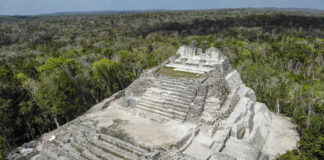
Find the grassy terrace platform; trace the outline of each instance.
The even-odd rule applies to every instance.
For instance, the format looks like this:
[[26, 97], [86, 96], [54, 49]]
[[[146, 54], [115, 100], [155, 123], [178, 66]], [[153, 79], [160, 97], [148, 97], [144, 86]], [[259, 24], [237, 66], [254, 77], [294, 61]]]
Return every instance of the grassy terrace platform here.
[[166, 76], [175, 77], [179, 77], [194, 78], [198, 78], [201, 76], [198, 74], [192, 73], [180, 71], [175, 71], [173, 67], [165, 67], [161, 68], [162, 69], [156, 71], [156, 73], [161, 74]]

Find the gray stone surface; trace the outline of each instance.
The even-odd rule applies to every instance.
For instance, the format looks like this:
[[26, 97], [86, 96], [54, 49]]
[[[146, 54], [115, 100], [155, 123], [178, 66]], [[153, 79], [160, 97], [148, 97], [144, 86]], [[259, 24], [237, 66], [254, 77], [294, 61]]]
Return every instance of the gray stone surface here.
[[242, 120], [238, 120], [240, 121], [234, 124], [233, 125], [231, 129], [231, 136], [235, 137], [239, 139], [240, 139], [244, 136], [246, 127], [244, 123], [244, 119], [240, 119]]
[[297, 143], [299, 139], [299, 136], [296, 130], [296, 125], [292, 123], [290, 119], [286, 117], [284, 117], [280, 115], [276, 115], [272, 113], [271, 112], [272, 122], [269, 128], [269, 132], [265, 143], [262, 150], [264, 154], [269, 156], [269, 159], [274, 159], [279, 156], [278, 155], [278, 154], [282, 154], [289, 150], [296, 148], [297, 148]]
[[260, 149], [259, 148], [252, 145], [247, 142], [238, 140], [236, 138], [232, 137], [227, 141], [227, 142], [225, 147], [222, 152], [222, 153], [233, 156], [234, 157], [238, 160], [257, 160], [261, 154], [262, 154]]
[[36, 140], [24, 144], [20, 147], [14, 150], [10, 153], [9, 154], [7, 158], [9, 160], [26, 160], [30, 159], [39, 153], [39, 151], [37, 149], [38, 144], [39, 146], [40, 140]]
[[236, 70], [233, 70], [233, 71], [226, 75], [225, 79], [227, 88], [229, 91], [233, 91], [241, 86], [243, 83], [239, 74]]
[[[204, 51], [198, 48], [187, 46], [181, 46], [177, 52], [178, 56], [169, 58], [170, 63], [164, 62], [163, 66], [173, 67], [177, 70], [200, 74], [196, 78], [180, 77], [174, 77], [157, 73], [160, 68], [156, 67], [145, 72], [126, 89], [115, 94], [96, 105], [86, 114], [54, 131], [43, 140], [41, 148], [35, 150], [40, 152], [38, 158], [42, 160], [67, 159], [99, 159], [130, 159], [151, 159], [168, 160], [172, 159], [187, 160], [255, 160], [273, 158], [278, 154], [296, 147], [298, 138], [292, 124], [283, 118], [272, 115], [265, 105], [256, 101], [256, 96], [252, 89], [244, 85], [238, 72], [232, 69], [227, 58], [216, 48], [210, 48]], [[55, 140], [49, 140], [50, 135], [55, 136]], [[30, 152], [26, 148], [23, 152]]]
[[210, 160], [236, 160], [236, 158], [227, 154], [225, 154], [218, 152], [214, 152], [216, 153], [213, 153], [212, 158], [211, 156]]
[[153, 86], [154, 82], [155, 81], [150, 78], [142, 77], [143, 78], [139, 78], [139, 79], [134, 81], [125, 91], [125, 95], [128, 96], [138, 96], [142, 94], [146, 91], [146, 89], [152, 86]]

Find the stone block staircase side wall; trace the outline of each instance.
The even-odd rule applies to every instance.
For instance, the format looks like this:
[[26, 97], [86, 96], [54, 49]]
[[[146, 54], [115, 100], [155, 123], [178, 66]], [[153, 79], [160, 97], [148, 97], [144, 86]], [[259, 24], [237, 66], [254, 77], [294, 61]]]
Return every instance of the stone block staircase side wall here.
[[[271, 117], [269, 111], [265, 105], [257, 102], [251, 98], [244, 96], [246, 97], [240, 97], [240, 101], [237, 104], [234, 109], [226, 120], [220, 122], [220, 123], [217, 127], [216, 132], [213, 137], [215, 142], [211, 148], [215, 151], [222, 152], [226, 146], [232, 147], [232, 145], [226, 142], [231, 138], [236, 140], [238, 144], [248, 143], [252, 146], [246, 146], [256, 150], [261, 156], [261, 150], [267, 137], [269, 131], [269, 127], [271, 123]], [[226, 154], [236, 151], [230, 151], [230, 149], [226, 149]], [[256, 153], [250, 155], [252, 156], [256, 155]]]
[[267, 136], [269, 127], [271, 122], [271, 118], [268, 110], [266, 106], [256, 102], [256, 99], [254, 91], [244, 85], [240, 77], [240, 76], [236, 70], [233, 70], [225, 76], [224, 79], [227, 89], [230, 92], [224, 104], [220, 110], [219, 115], [220, 119], [215, 123], [213, 127], [209, 132], [211, 133], [210, 135], [214, 141], [212, 148], [215, 151], [219, 153], [224, 149], [229, 138], [232, 137], [237, 139], [241, 141], [240, 139], [244, 139], [258, 148], [261, 149]]
[[205, 103], [206, 98], [208, 90], [208, 87], [204, 86], [201, 85], [198, 90], [195, 96], [194, 101], [193, 101], [195, 105], [189, 109], [189, 113], [192, 115], [196, 116], [196, 117], [201, 115], [202, 111], [203, 111], [203, 107]]
[[[236, 96], [239, 101], [242, 101], [243, 99], [247, 99], [253, 103], [252, 105], [249, 105], [251, 109], [245, 113], [241, 119], [234, 122], [237, 124], [233, 124], [232, 131], [232, 135], [238, 138], [245, 138], [249, 140], [249, 142], [255, 144], [258, 148], [262, 148], [263, 146], [269, 131], [269, 127], [271, 123], [271, 119], [270, 112], [265, 105], [260, 103], [256, 102], [256, 97], [254, 91], [244, 85], [237, 71], [234, 70], [226, 76], [225, 80], [227, 84], [228, 90], [234, 91]], [[238, 103], [236, 107], [239, 107], [243, 104]]]
[[181, 151], [183, 151], [191, 144], [195, 137], [196, 136], [198, 135], [199, 131], [200, 128], [198, 127], [196, 128], [194, 128], [188, 131], [187, 135], [185, 135], [182, 139], [175, 143], [174, 147], [175, 147]]

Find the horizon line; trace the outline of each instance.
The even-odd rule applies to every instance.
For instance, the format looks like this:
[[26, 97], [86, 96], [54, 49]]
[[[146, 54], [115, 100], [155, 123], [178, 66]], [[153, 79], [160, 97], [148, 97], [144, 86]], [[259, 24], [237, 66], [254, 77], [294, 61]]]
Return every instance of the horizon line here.
[[213, 10], [232, 9], [280, 9], [287, 9], [304, 10], [323, 11], [324, 11], [324, 9], [311, 8], [307, 8], [287, 7], [282, 7], [284, 8], [276, 7], [245, 7], [239, 8], [241, 7], [236, 8], [235, 7], [231, 8], [223, 8], [197, 9], [145, 9], [125, 10], [91, 10], [75, 11], [71, 11], [53, 12], [37, 14], [0, 14], [0, 16], [16, 17], [23, 16], [30, 17], [37, 16], [56, 15], [60, 15], [79, 14], [91, 14], [92, 11], [93, 13], [93, 14], [101, 12], [151, 12], [158, 11], [156, 12], [163, 11], [161, 12], [166, 11], [164, 12], [171, 11], [196, 11]]

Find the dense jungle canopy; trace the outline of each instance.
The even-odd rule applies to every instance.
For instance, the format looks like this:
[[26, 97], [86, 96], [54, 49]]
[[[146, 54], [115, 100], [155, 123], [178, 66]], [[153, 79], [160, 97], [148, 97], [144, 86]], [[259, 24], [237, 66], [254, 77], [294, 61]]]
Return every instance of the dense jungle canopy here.
[[204, 48], [217, 47], [230, 59], [231, 63], [240, 73], [245, 84], [255, 90], [258, 101], [265, 103], [271, 110], [292, 118], [296, 125], [301, 138], [297, 150], [290, 151], [280, 157], [280, 159], [324, 159], [324, 11], [316, 10], [253, 9], [223, 9], [221, 10], [182, 11], [165, 11], [110, 14], [106, 13], [30, 16], [0, 16], [0, 160], [12, 149], [68, 122], [87, 111], [91, 106], [110, 96], [114, 93], [125, 88], [146, 69], [160, 64], [170, 56], [175, 54], [177, 48], [182, 44], [186, 44]]

